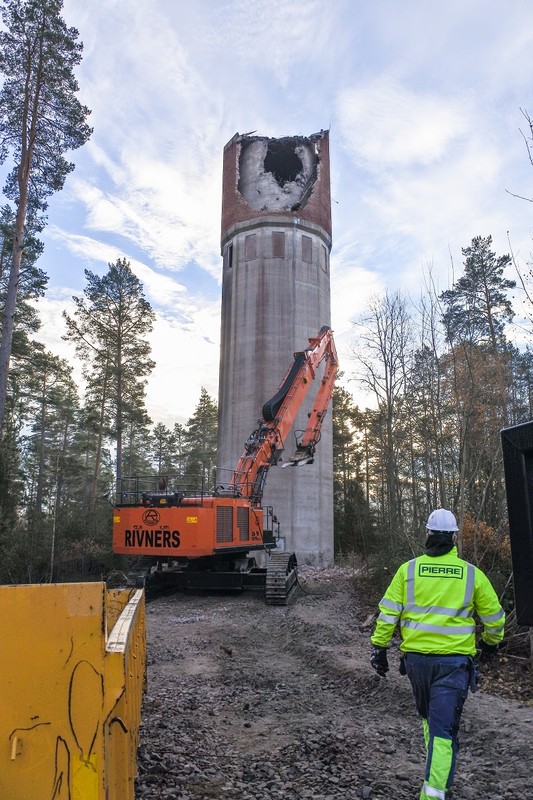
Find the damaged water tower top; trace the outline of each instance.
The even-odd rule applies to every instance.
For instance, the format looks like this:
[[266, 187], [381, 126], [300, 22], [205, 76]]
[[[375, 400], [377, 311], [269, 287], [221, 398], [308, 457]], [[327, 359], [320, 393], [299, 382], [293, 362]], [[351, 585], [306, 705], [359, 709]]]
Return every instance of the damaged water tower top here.
[[329, 131], [321, 131], [308, 137], [292, 136], [277, 139], [246, 134], [235, 134], [224, 150], [222, 213], [222, 238], [223, 242], [233, 226], [238, 223], [272, 215], [291, 215], [304, 222], [319, 226], [331, 238], [331, 212], [329, 158]]

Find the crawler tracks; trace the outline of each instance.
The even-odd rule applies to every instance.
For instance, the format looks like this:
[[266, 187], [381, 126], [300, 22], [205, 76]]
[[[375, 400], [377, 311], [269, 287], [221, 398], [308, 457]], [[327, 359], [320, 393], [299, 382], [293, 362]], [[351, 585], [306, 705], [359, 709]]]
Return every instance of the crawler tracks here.
[[265, 597], [267, 605], [287, 605], [289, 598], [297, 583], [297, 559], [294, 553], [287, 552], [271, 553], [266, 575]]
[[244, 570], [233, 569], [227, 570], [194, 569], [193, 565], [184, 568], [162, 565], [158, 569], [156, 560], [151, 558], [139, 559], [130, 571], [128, 576], [131, 583], [137, 585], [144, 584], [148, 598], [153, 599], [159, 595], [175, 591], [191, 590], [218, 591], [225, 590], [229, 591], [252, 590], [264, 591], [266, 605], [286, 606], [297, 584], [297, 563], [296, 554], [289, 552], [275, 552], [270, 554], [267, 568], [257, 568], [254, 560], [250, 559], [249, 568]]

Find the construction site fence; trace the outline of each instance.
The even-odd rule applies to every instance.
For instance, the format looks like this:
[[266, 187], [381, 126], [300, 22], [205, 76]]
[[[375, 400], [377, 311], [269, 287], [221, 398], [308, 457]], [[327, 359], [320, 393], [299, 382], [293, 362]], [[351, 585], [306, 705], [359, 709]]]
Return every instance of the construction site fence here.
[[134, 800], [142, 700], [146, 677], [145, 597], [142, 589], [107, 589], [105, 583], [77, 583], [0, 586], [0, 625], [3, 632], [3, 651], [0, 665], [0, 799], [5, 800]]

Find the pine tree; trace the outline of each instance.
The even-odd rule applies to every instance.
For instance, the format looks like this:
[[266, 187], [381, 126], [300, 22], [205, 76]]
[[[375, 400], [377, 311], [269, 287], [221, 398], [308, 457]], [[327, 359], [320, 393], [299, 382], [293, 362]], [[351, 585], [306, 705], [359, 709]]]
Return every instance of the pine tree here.
[[463, 276], [457, 280], [452, 288], [442, 293], [440, 297], [445, 306], [443, 320], [450, 343], [454, 345], [460, 341], [489, 346], [493, 353], [497, 352], [502, 342], [506, 322], [511, 322], [514, 314], [506, 292], [517, 284], [503, 276], [504, 270], [511, 264], [511, 257], [507, 254], [499, 257], [491, 250], [492, 236], [484, 238], [479, 236], [473, 239], [470, 246], [461, 250], [465, 258]]
[[[36, 262], [43, 248], [42, 242], [37, 239], [36, 230], [25, 229], [25, 248], [22, 255], [18, 291], [18, 299], [14, 321], [12, 348], [13, 361], [8, 383], [8, 395], [9, 401], [6, 405], [0, 460], [0, 520], [4, 521], [7, 529], [13, 530], [13, 519], [20, 497], [19, 452], [19, 433], [27, 418], [27, 409], [25, 403], [20, 402], [21, 390], [20, 382], [24, 380], [25, 360], [32, 354], [32, 346], [29, 337], [39, 329], [40, 323], [33, 301], [43, 295], [47, 280], [45, 273], [36, 266]], [[15, 224], [15, 214], [8, 204], [0, 208], [0, 319], [5, 319], [5, 306], [11, 267]], [[22, 367], [17, 370], [17, 360]]]
[[91, 403], [96, 412], [94, 421], [102, 436], [109, 430], [116, 444], [116, 477], [118, 486], [122, 476], [123, 446], [127, 432], [128, 455], [133, 456], [133, 442], [131, 425], [148, 425], [145, 407], [146, 378], [155, 364], [149, 357], [151, 349], [146, 337], [152, 329], [155, 314], [144, 296], [141, 282], [133, 273], [127, 259], [120, 259], [109, 265], [108, 271], [102, 278], [86, 269], [85, 274], [87, 282], [83, 298], [75, 297], [76, 315], [72, 318], [64, 311], [67, 330], [66, 338], [75, 343], [78, 354], [84, 363], [91, 391]]
[[[37, 237], [38, 230], [33, 230], [26, 227], [24, 235], [25, 239], [25, 246], [22, 254], [13, 331], [12, 358], [27, 351], [29, 346], [28, 336], [38, 331], [40, 323], [35, 306], [30, 302], [44, 295], [48, 279], [44, 271], [37, 267], [36, 263], [44, 248], [42, 243]], [[0, 209], [0, 317], [4, 319], [7, 294], [11, 268], [15, 224], [16, 220], [15, 214], [8, 204]]]
[[187, 422], [186, 427], [185, 439], [187, 450], [185, 472], [191, 478], [200, 478], [205, 489], [210, 491], [216, 463], [217, 431], [217, 405], [211, 398], [206, 389], [202, 386], [200, 397], [194, 413]]
[[151, 460], [158, 475], [167, 475], [177, 472], [175, 461], [177, 445], [173, 432], [166, 427], [163, 423], [158, 423], [153, 429], [150, 439], [150, 448]]
[[27, 219], [31, 219], [34, 228], [42, 225], [48, 196], [62, 188], [67, 175], [75, 167], [62, 155], [85, 144], [92, 132], [86, 122], [89, 111], [76, 97], [78, 86], [73, 70], [81, 62], [82, 44], [78, 42], [78, 30], [68, 27], [61, 16], [63, 0], [4, 0], [1, 7], [4, 30], [0, 31], [0, 76], [4, 79], [0, 95], [0, 164], [11, 154], [13, 165], [4, 189], [5, 196], [14, 203], [15, 219], [13, 243], [0, 346], [0, 434], [3, 430], [22, 257], [26, 245], [25, 230]]
[[58, 536], [57, 524], [64, 500], [64, 487], [73, 465], [70, 456], [70, 447], [78, 422], [78, 401], [77, 390], [66, 361], [46, 351], [42, 346], [35, 344], [25, 386], [28, 415], [31, 419], [30, 432], [25, 435], [24, 464], [26, 478], [27, 572], [32, 573], [35, 566], [40, 563], [40, 575], [46, 569], [52, 574]]
[[515, 287], [515, 282], [505, 278], [503, 272], [511, 262], [509, 254], [497, 257], [491, 249], [492, 237], [474, 237], [470, 246], [464, 249], [464, 275], [456, 281], [453, 287], [440, 295], [445, 309], [442, 317], [451, 351], [440, 360], [447, 403], [454, 410], [457, 441], [455, 452], [455, 481], [453, 503], [458, 512], [460, 527], [468, 510], [492, 524], [499, 513], [504, 493], [499, 430], [508, 424], [510, 388], [512, 384], [512, 354], [505, 335], [505, 325], [513, 320], [514, 312], [506, 291]]

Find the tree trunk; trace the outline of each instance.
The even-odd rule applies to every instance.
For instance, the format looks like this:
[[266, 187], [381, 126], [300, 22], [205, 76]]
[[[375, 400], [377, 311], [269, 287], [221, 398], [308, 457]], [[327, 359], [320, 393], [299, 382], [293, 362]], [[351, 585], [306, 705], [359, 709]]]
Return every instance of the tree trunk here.
[[[38, 57], [35, 63], [28, 63], [27, 69], [25, 97], [22, 112], [22, 127], [21, 158], [17, 173], [17, 180], [19, 193], [13, 243], [13, 253], [5, 305], [5, 315], [2, 327], [2, 339], [0, 343], [0, 438], [3, 433], [7, 402], [8, 381], [13, 339], [16, 306], [20, 277], [22, 255], [24, 247], [24, 228], [28, 207], [29, 183], [36, 139], [38, 114], [43, 75], [42, 71], [44, 23], [42, 24], [38, 44]], [[31, 74], [35, 74], [33, 95], [31, 91]]]
[[45, 371], [41, 400], [40, 429], [38, 452], [38, 467], [37, 482], [35, 504], [35, 512], [37, 517], [41, 516], [43, 501], [43, 493], [45, 474], [45, 460], [46, 420], [46, 403], [47, 379], [47, 375]]
[[[96, 493], [101, 461], [101, 456], [103, 444], [103, 433], [105, 421], [105, 408], [107, 400], [107, 392], [108, 370], [106, 365], [105, 377], [100, 406], [100, 415], [98, 429], [97, 443], [93, 473], [91, 483], [89, 503], [90, 503], [90, 508], [94, 511], [96, 504]], [[107, 365], [109, 362], [109, 353], [107, 356]]]
[[13, 339], [16, 305], [20, 277], [21, 261], [23, 249], [24, 224], [27, 204], [27, 184], [25, 185], [17, 210], [16, 225], [14, 237], [12, 259], [5, 304], [5, 309], [0, 346], [0, 436], [2, 436], [7, 405], [8, 381]]

